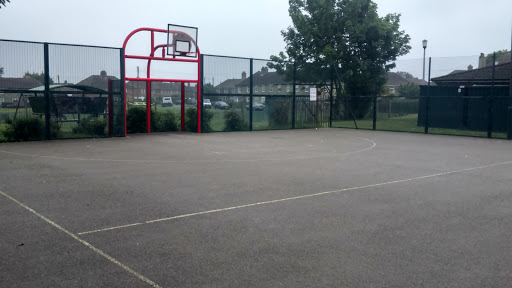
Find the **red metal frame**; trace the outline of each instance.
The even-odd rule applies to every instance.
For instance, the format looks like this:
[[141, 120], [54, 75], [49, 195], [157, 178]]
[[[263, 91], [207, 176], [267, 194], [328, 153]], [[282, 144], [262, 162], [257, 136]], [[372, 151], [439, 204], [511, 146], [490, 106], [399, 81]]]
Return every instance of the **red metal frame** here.
[[[197, 132], [201, 134], [201, 111], [202, 107], [201, 90], [201, 57], [200, 50], [196, 42], [197, 59], [165, 58], [165, 48], [168, 44], [163, 44], [155, 46], [154, 41], [154, 33], [168, 33], [168, 31], [164, 29], [148, 28], [144, 27], [133, 31], [124, 39], [123, 48], [126, 52], [126, 46], [130, 38], [135, 34], [142, 31], [147, 31], [151, 32], [151, 51], [150, 56], [128, 55], [124, 54], [124, 74], [126, 77], [126, 59], [137, 59], [148, 60], [147, 78], [137, 78], [125, 77], [125, 81], [141, 81], [146, 82], [147, 122], [147, 132], [151, 134], [151, 82], [177, 82], [181, 83], [182, 90], [181, 117], [182, 119], [181, 130], [184, 131], [184, 120], [185, 90], [184, 83], [196, 83], [197, 87]], [[198, 69], [198, 76], [197, 80], [166, 79], [162, 78], [151, 78], [150, 72], [151, 62], [152, 60], [197, 63]], [[126, 116], [127, 104], [126, 86], [124, 93], [125, 113], [125, 137], [127, 134], [127, 129]], [[162, 57], [155, 57], [155, 52], [160, 48], [162, 48]]]

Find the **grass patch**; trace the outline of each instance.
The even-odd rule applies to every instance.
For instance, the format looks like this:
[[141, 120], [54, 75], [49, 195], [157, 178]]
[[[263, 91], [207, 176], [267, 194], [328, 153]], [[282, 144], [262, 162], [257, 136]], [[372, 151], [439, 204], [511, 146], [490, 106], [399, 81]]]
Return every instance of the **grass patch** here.
[[[418, 114], [411, 114], [404, 116], [387, 118], [387, 113], [379, 113], [377, 119], [376, 130], [387, 131], [409, 132], [420, 133], [424, 133], [424, 126], [417, 126]], [[461, 136], [482, 137], [487, 137], [487, 131], [479, 131], [458, 129], [434, 128], [430, 127], [429, 130], [429, 134], [437, 134]], [[361, 120], [355, 120], [359, 129], [373, 130], [373, 119], [363, 119]], [[346, 120], [342, 121], [333, 121], [333, 127], [342, 128], [356, 128], [352, 120]], [[506, 139], [506, 133], [500, 133], [494, 132], [491, 137], [495, 138]]]

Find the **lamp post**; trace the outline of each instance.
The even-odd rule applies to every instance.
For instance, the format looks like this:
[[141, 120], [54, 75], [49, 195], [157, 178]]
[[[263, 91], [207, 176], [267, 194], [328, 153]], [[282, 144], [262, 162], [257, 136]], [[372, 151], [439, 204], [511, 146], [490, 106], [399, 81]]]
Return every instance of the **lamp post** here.
[[423, 71], [423, 81], [425, 81], [425, 60], [426, 52], [427, 44], [427, 40], [424, 40], [422, 41], [423, 45], [424, 52]]

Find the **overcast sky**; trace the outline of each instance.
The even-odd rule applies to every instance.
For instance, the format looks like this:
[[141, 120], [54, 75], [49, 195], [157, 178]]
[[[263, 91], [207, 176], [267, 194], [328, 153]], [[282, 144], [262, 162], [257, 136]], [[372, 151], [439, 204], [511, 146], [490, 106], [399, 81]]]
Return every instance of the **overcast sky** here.
[[[129, 32], [140, 27], [150, 27], [166, 29], [168, 23], [199, 27], [199, 43], [202, 53], [261, 58], [267, 58], [278, 53], [284, 49], [284, 43], [279, 32], [292, 24], [288, 14], [288, 0], [189, 0], [185, 1], [169, 0], [138, 1], [130, 0], [90, 0], [86, 1], [64, 0], [12, 0], [0, 10], [0, 39], [9, 39], [84, 44], [121, 47], [124, 39]], [[475, 56], [482, 52], [487, 53], [501, 49], [511, 49], [512, 0], [373, 0], [379, 5], [379, 14], [402, 13], [401, 29], [410, 35], [412, 49], [410, 53], [400, 59], [415, 59], [423, 57], [422, 39], [428, 39], [427, 57]]]

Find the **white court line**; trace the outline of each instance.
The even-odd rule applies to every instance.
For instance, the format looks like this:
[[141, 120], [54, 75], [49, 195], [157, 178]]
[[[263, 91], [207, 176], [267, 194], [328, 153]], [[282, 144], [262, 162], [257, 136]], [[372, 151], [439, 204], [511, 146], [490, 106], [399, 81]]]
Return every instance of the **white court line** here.
[[406, 179], [392, 181], [355, 187], [347, 188], [336, 190], [316, 193], [286, 198], [255, 203], [225, 208], [193, 213], [158, 219], [124, 225], [77, 233], [78, 235], [82, 235], [95, 233], [142, 225], [188, 217], [194, 216], [214, 213], [238, 209], [262, 205], [275, 203], [294, 200], [307, 198], [324, 195], [342, 192], [358, 190], [368, 188], [400, 183], [409, 182], [417, 180], [430, 178], [476, 170], [505, 165], [512, 164], [512, 161], [507, 161], [493, 164], [446, 172], [422, 176]]
[[294, 157], [272, 158], [248, 159], [229, 159], [207, 160], [140, 160], [108, 159], [86, 158], [79, 158], [65, 157], [51, 156], [32, 154], [21, 153], [2, 150], [0, 152], [13, 155], [30, 157], [63, 160], [89, 161], [104, 162], [118, 162], [145, 163], [208, 163], [231, 162], [248, 162], [271, 161], [298, 160], [332, 157], [339, 156], [344, 156], [359, 153], [370, 150], [376, 147], [378, 145], [375, 142], [369, 139], [358, 137], [353, 137], [372, 143], [371, 147], [355, 151], [318, 156], [298, 156]]
[[111, 262], [115, 264], [131, 274], [131, 275], [135, 276], [146, 283], [154, 287], [161, 287], [154, 282], [138, 273], [104, 252], [67, 230], [34, 210], [12, 197], [0, 190], [0, 194], [1, 194], [25, 209], [34, 214], [46, 222], [68, 235], [82, 244], [93, 250], [95, 252], [109, 260]]

